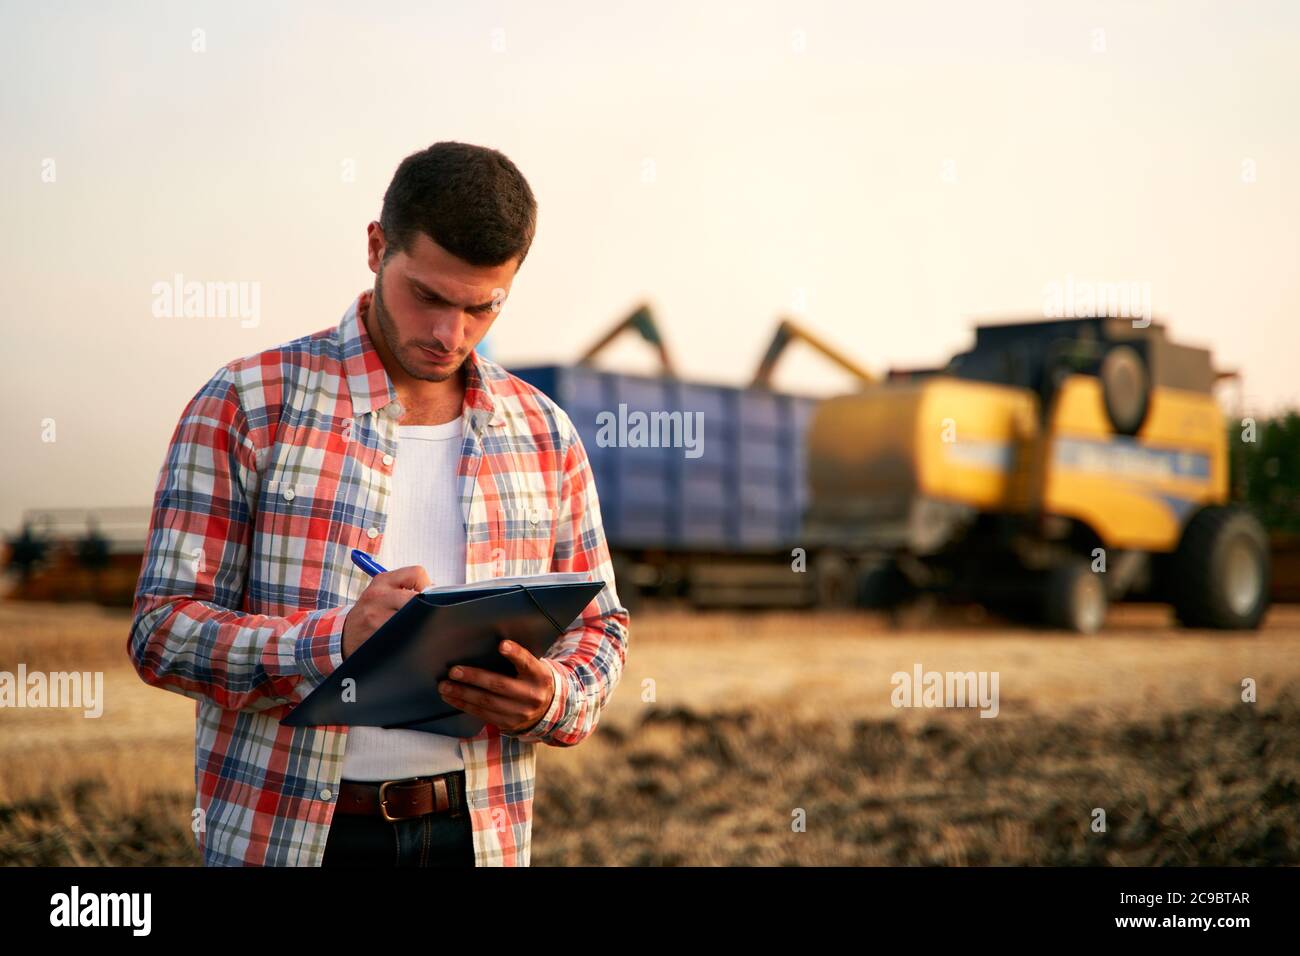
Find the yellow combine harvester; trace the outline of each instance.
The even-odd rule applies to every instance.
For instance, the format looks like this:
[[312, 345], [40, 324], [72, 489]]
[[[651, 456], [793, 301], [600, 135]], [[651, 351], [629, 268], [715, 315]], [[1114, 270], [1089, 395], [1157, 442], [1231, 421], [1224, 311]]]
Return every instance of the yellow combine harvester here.
[[1254, 629], [1268, 606], [1269, 557], [1265, 532], [1249, 511], [1228, 504], [1228, 459], [1224, 418], [1211, 392], [1216, 376], [1207, 350], [1172, 344], [1159, 323], [1137, 328], [1130, 320], [1094, 318], [980, 326], [974, 347], [940, 370], [891, 374], [888, 381], [819, 404], [808, 434], [809, 505], [804, 530], [816, 554], [816, 585], [823, 604], [889, 606], [921, 588], [982, 602], [997, 612], [1088, 633], [1102, 626], [1108, 601], [1131, 596], [1170, 601], [1184, 626]]

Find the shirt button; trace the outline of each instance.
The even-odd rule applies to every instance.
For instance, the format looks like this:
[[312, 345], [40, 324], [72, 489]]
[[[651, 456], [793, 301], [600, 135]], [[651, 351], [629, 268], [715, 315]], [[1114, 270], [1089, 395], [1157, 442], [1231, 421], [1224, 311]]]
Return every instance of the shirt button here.
[[385, 465], [392, 465], [395, 459], [391, 454], [385, 454], [382, 460]]
[[320, 798], [327, 801], [331, 799], [333, 795], [332, 790], [328, 788], [325, 788], [320, 791]]
[[379, 533], [377, 528], [371, 527], [366, 532], [368, 537], [372, 539], [376, 538]]
[[387, 413], [392, 418], [398, 418], [403, 414], [404, 410], [401, 404], [397, 402], [392, 402], [387, 407]]
[[285, 499], [290, 501], [294, 499], [295, 495], [294, 489], [290, 487], [285, 489], [283, 493], [283, 496]]
[[529, 519], [530, 523], [535, 524], [539, 523], [540, 517], [540, 512], [536, 509], [532, 509], [529, 513]]

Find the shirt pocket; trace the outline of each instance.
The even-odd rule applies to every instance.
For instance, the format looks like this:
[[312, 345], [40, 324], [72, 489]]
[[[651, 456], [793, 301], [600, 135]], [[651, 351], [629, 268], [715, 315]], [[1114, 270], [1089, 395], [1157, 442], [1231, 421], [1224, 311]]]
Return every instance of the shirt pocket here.
[[496, 537], [498, 544], [496, 555], [503, 559], [503, 567], [498, 571], [494, 570], [495, 577], [546, 573], [550, 571], [555, 541], [555, 513], [553, 507], [540, 503], [532, 504], [524, 502], [498, 506], [496, 513]]
[[275, 541], [274, 551], [311, 562], [321, 559], [324, 546], [333, 541], [337, 523], [335, 519], [335, 494], [313, 478], [281, 472], [269, 475], [261, 493], [259, 523], [264, 533]]

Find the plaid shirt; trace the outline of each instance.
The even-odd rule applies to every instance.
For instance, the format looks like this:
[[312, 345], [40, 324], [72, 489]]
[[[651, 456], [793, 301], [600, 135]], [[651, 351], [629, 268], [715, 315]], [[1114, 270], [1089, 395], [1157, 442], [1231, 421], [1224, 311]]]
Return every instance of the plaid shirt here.
[[[344, 617], [370, 580], [348, 560], [353, 547], [376, 553], [385, 530], [401, 405], [362, 321], [371, 293], [367, 290], [348, 308], [339, 325], [223, 366], [188, 403], [174, 432], [158, 481], [127, 648], [143, 681], [196, 699], [197, 842], [205, 865], [320, 865], [339, 789], [347, 727], [283, 727], [281, 719], [340, 663]], [[474, 351], [468, 361], [458, 479], [467, 537], [465, 581], [552, 571], [588, 571], [607, 584], [543, 659], [554, 673], [555, 694], [548, 712], [527, 732], [505, 733], [490, 724], [460, 743], [477, 865], [529, 865], [537, 743], [571, 747], [591, 733], [623, 670], [629, 633], [627, 611], [619, 605], [594, 482], [584, 447], [566, 413], [539, 391]]]

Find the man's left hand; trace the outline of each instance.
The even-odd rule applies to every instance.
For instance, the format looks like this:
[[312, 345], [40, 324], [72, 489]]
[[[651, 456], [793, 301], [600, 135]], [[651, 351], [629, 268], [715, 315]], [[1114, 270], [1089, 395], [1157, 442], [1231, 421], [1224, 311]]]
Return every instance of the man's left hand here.
[[437, 687], [445, 702], [496, 726], [504, 732], [515, 733], [528, 729], [538, 722], [550, 707], [554, 694], [554, 680], [551, 668], [525, 648], [511, 641], [502, 641], [499, 646], [500, 653], [515, 665], [518, 677], [511, 677], [480, 668], [456, 665], [450, 671], [451, 680], [444, 680]]

